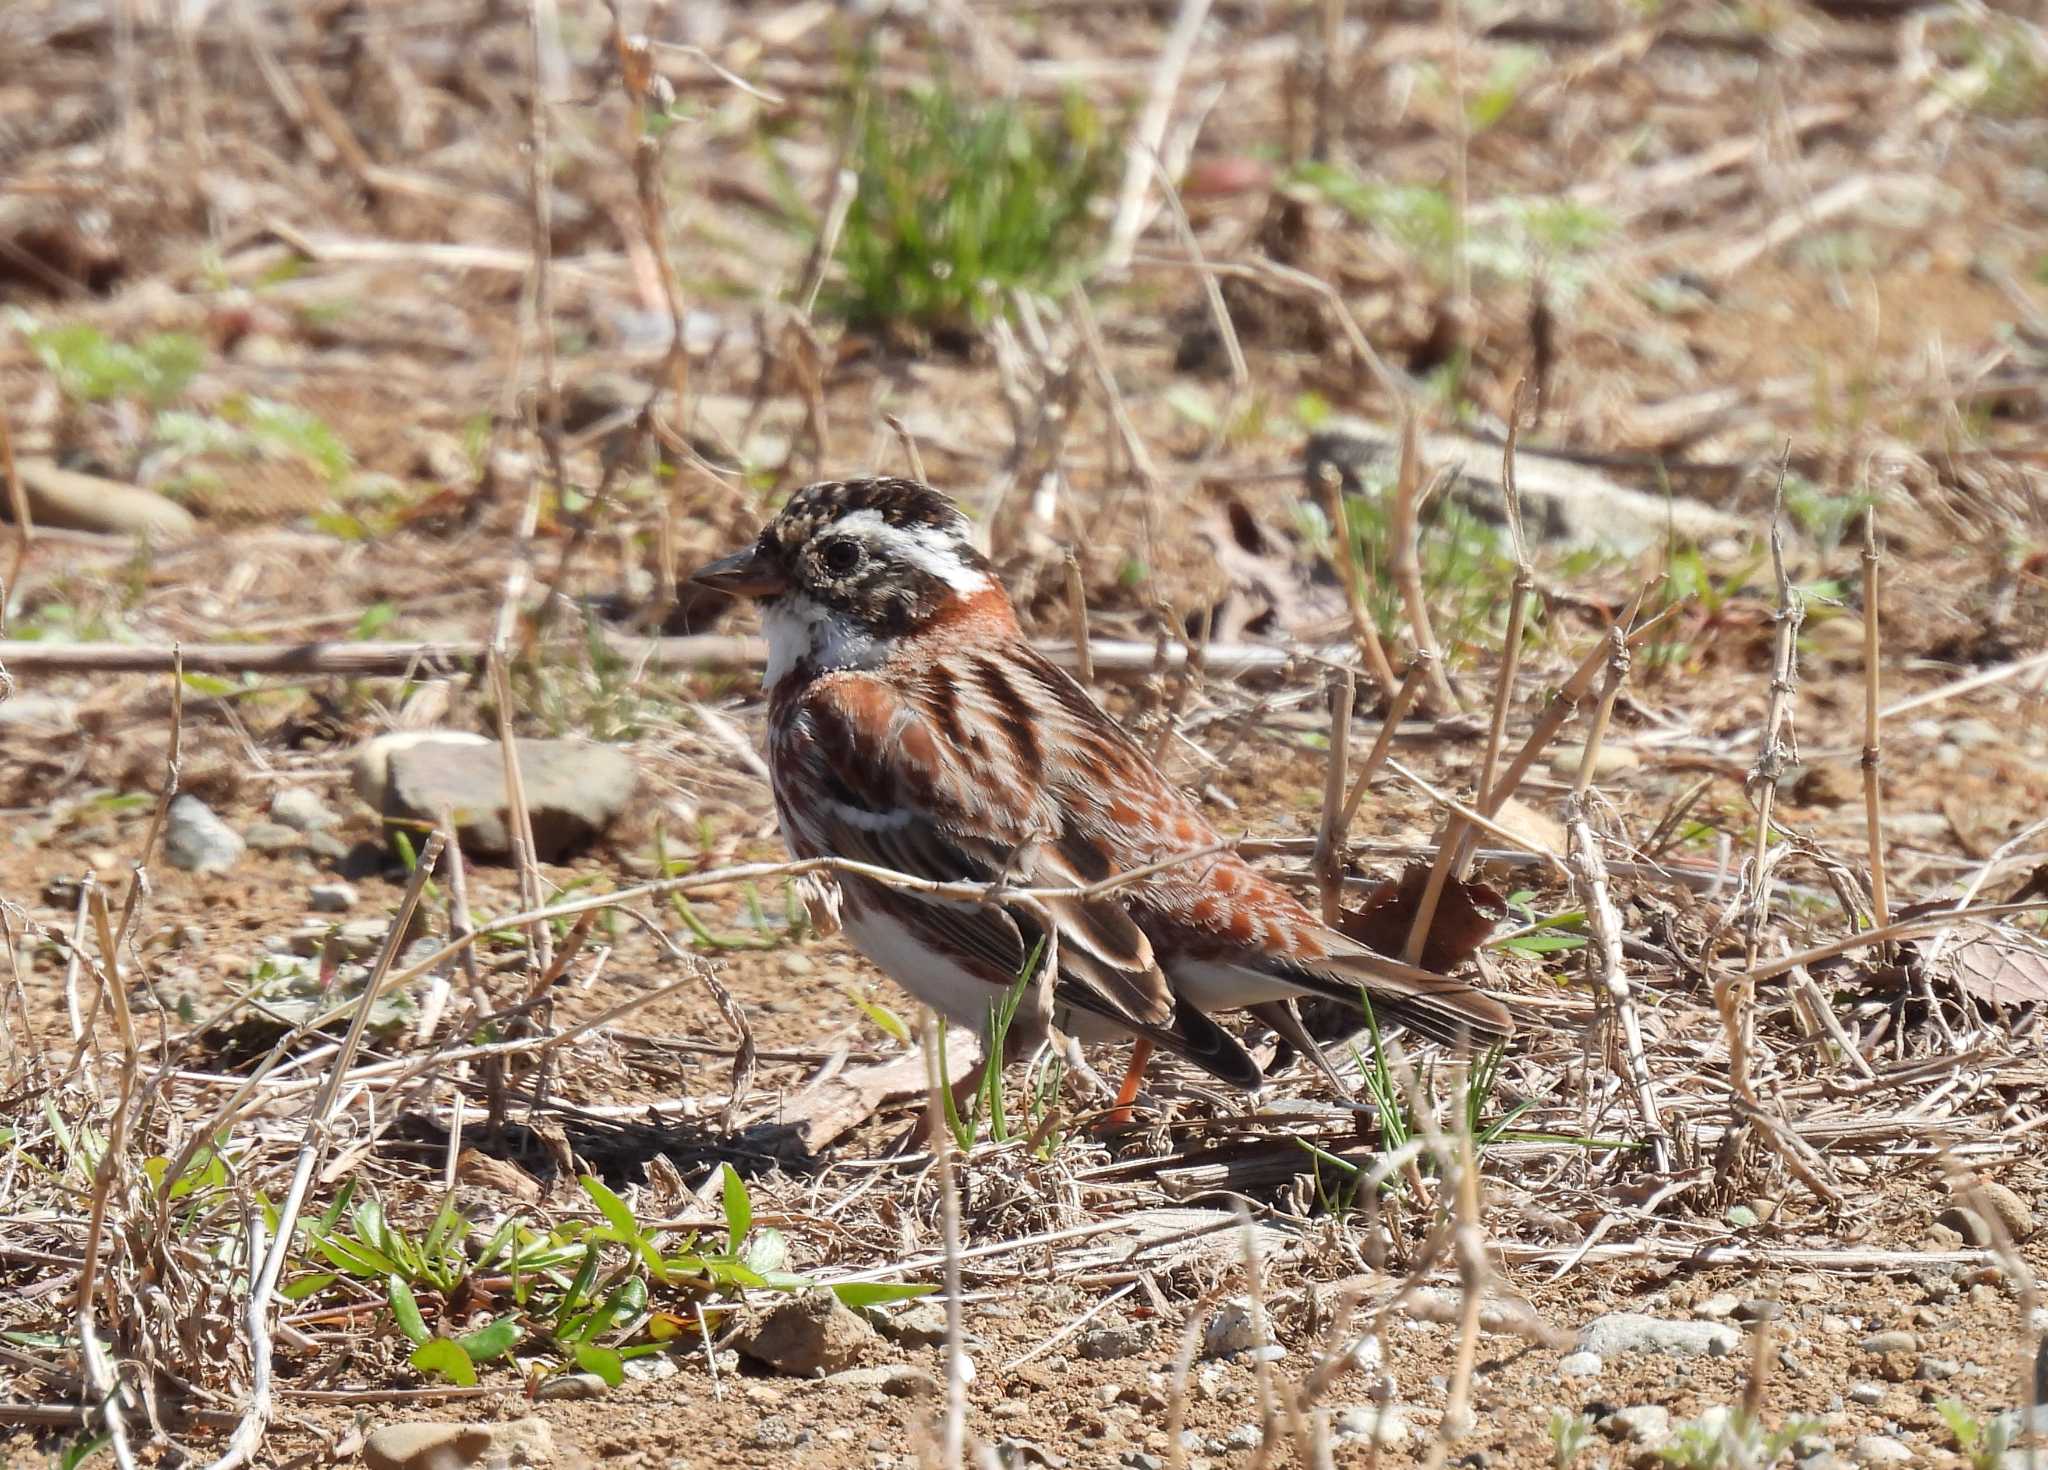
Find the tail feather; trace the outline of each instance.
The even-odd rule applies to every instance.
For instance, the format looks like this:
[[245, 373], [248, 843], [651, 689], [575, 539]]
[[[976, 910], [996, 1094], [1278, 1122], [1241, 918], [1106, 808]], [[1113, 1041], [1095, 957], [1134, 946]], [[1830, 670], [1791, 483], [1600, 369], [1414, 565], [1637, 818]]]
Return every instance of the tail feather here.
[[1173, 1017], [1169, 1026], [1130, 1028], [1153, 1042], [1160, 1049], [1180, 1056], [1231, 1086], [1250, 1092], [1259, 1089], [1266, 1079], [1260, 1067], [1233, 1035], [1185, 1000], [1176, 998]]
[[1336, 1001], [1362, 1013], [1361, 988], [1369, 996], [1375, 1019], [1407, 1028], [1430, 1039], [1452, 1045], [1486, 1046], [1514, 1034], [1515, 1020], [1506, 1006], [1466, 982], [1408, 965], [1362, 948], [1331, 955], [1309, 965], [1287, 965], [1285, 973], [1317, 996]]

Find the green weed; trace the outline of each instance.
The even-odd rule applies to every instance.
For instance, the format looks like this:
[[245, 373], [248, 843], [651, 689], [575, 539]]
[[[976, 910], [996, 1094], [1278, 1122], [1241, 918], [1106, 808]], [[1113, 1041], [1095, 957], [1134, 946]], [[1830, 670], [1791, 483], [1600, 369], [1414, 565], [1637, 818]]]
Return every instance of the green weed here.
[[1594, 1439], [1595, 1425], [1591, 1417], [1583, 1413], [1569, 1413], [1559, 1410], [1552, 1413], [1547, 1424], [1552, 1446], [1552, 1463], [1555, 1470], [1568, 1470]]
[[1075, 95], [1051, 118], [1008, 101], [979, 103], [961, 96], [941, 70], [927, 86], [898, 94], [878, 88], [863, 68], [855, 74], [850, 118], [858, 186], [837, 250], [844, 277], [827, 287], [826, 308], [863, 328], [910, 326], [924, 331], [973, 332], [990, 321], [1006, 288], [1057, 291], [1086, 265], [1092, 203], [1107, 181], [1114, 154], [1108, 133], [1092, 107]]
[[1944, 1398], [1935, 1405], [1970, 1470], [1995, 1470], [2003, 1464], [2013, 1436], [2013, 1421], [2002, 1415], [1995, 1415], [1988, 1419], [1980, 1418], [1958, 1399]]
[[[475, 1383], [477, 1366], [504, 1357], [516, 1347], [562, 1371], [574, 1367], [618, 1385], [628, 1361], [663, 1352], [696, 1322], [696, 1312], [747, 1290], [796, 1291], [811, 1287], [809, 1278], [787, 1271], [787, 1245], [779, 1231], [754, 1225], [752, 1201], [744, 1182], [727, 1164], [720, 1182], [725, 1231], [711, 1238], [647, 1228], [617, 1193], [591, 1175], [579, 1180], [598, 1221], [570, 1221], [545, 1231], [511, 1215], [485, 1234], [448, 1200], [423, 1233], [410, 1233], [392, 1223], [374, 1199], [354, 1200], [351, 1184], [318, 1217], [301, 1223], [310, 1269], [282, 1288], [287, 1299], [309, 1304], [345, 1279], [380, 1289], [397, 1328], [413, 1345], [410, 1364], [423, 1373], [466, 1385]], [[845, 1283], [832, 1289], [849, 1306], [864, 1307], [924, 1294], [932, 1287], [896, 1283]], [[459, 1330], [449, 1318], [451, 1302], [486, 1298], [497, 1309], [489, 1321]], [[335, 1295], [358, 1301], [360, 1286]]]
[[1695, 1422], [1680, 1427], [1659, 1454], [1666, 1463], [1683, 1470], [1763, 1470], [1781, 1458], [1799, 1438], [1819, 1432], [1817, 1421], [1791, 1419], [1775, 1429], [1765, 1430], [1761, 1421], [1737, 1409], [1730, 1410], [1719, 1424]]
[[131, 344], [110, 341], [96, 326], [71, 321], [38, 328], [29, 324], [25, 315], [14, 318], [32, 349], [66, 396], [79, 403], [102, 403], [132, 399], [159, 411], [178, 398], [205, 362], [205, 347], [198, 339], [183, 333], [157, 333]]

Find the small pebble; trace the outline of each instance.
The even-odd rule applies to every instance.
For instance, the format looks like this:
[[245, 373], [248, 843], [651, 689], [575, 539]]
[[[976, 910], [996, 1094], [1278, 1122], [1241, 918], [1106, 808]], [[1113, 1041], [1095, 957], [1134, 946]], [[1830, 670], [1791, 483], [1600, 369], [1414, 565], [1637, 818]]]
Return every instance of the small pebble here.
[[353, 908], [359, 899], [356, 889], [348, 882], [333, 882], [313, 885], [309, 892], [309, 907], [313, 912], [326, 913], [343, 913]]
[[1257, 1338], [1253, 1308], [1248, 1301], [1238, 1299], [1222, 1303], [1211, 1316], [1203, 1331], [1202, 1358], [1213, 1360], [1237, 1355], [1255, 1347]]
[[1885, 1385], [1877, 1382], [1863, 1381], [1852, 1385], [1847, 1396], [1851, 1402], [1868, 1407], [1873, 1407], [1882, 1403], [1887, 1391]]
[[1897, 1439], [1878, 1435], [1867, 1435], [1857, 1439], [1851, 1447], [1851, 1457], [1858, 1463], [1869, 1466], [1903, 1465], [1913, 1460], [1914, 1452]]
[[1876, 1356], [1917, 1352], [1918, 1340], [1912, 1332], [1901, 1330], [1888, 1330], [1865, 1337], [1859, 1345], [1864, 1353]]
[[1559, 1372], [1568, 1377], [1596, 1377], [1603, 1371], [1604, 1362], [1598, 1353], [1579, 1351], [1564, 1356], [1558, 1364]]
[[1246, 1423], [1235, 1427], [1222, 1439], [1224, 1450], [1237, 1451], [1255, 1449], [1262, 1441], [1262, 1433], [1258, 1424]]
[[1984, 1182], [1979, 1187], [1980, 1202], [1995, 1216], [2009, 1238], [2015, 1242], [2026, 1239], [2035, 1229], [2032, 1208], [2024, 1198], [2007, 1186], [1994, 1182]]
[[1692, 1310], [1695, 1317], [1704, 1320], [1714, 1321], [1723, 1320], [1735, 1315], [1743, 1300], [1737, 1293], [1723, 1291], [1695, 1304]]
[[1624, 1440], [1655, 1448], [1671, 1437], [1671, 1412], [1661, 1405], [1645, 1404], [1621, 1409], [1603, 1419], [1599, 1425], [1601, 1432], [1611, 1439]]
[[1411, 1431], [1405, 1407], [1391, 1403], [1386, 1405], [1359, 1405], [1338, 1410], [1332, 1417], [1332, 1434], [1339, 1439], [1370, 1439], [1384, 1449], [1404, 1444], [1409, 1438]]
[[603, 1378], [594, 1373], [555, 1374], [543, 1380], [533, 1393], [534, 1400], [575, 1400], [600, 1398], [607, 1392], [608, 1386]]
[[269, 802], [268, 815], [272, 822], [303, 832], [314, 832], [338, 825], [340, 819], [324, 802], [318, 794], [306, 788], [286, 787], [278, 790]]
[[1953, 1231], [1965, 1245], [1976, 1248], [1986, 1248], [1996, 1243], [1995, 1234], [1989, 1224], [1975, 1211], [1959, 1205], [1951, 1205], [1936, 1216], [1935, 1225]]
[[203, 802], [188, 793], [173, 798], [168, 810], [163, 837], [165, 854], [172, 866], [194, 873], [221, 872], [233, 867], [242, 857], [246, 848], [245, 841]]
[[1961, 1364], [1955, 1360], [1931, 1356], [1923, 1356], [1919, 1361], [1914, 1377], [1921, 1381], [1944, 1381], [1955, 1376], [1961, 1372]]
[[1580, 1351], [1594, 1352], [1606, 1359], [1620, 1353], [1657, 1353], [1675, 1357], [1722, 1356], [1733, 1353], [1743, 1341], [1743, 1333], [1727, 1324], [1666, 1320], [1639, 1313], [1612, 1313], [1594, 1319], [1581, 1330], [1577, 1345]]

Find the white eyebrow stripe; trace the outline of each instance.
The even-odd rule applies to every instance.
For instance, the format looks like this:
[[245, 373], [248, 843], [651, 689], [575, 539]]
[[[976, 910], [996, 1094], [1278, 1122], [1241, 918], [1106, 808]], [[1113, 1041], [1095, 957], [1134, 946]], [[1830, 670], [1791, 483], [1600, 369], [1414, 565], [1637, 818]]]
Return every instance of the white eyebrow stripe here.
[[962, 593], [979, 591], [988, 585], [988, 575], [965, 562], [954, 548], [958, 542], [950, 533], [936, 528], [906, 529], [890, 525], [871, 507], [845, 514], [833, 524], [832, 530], [863, 539], [885, 554], [915, 566], [945, 582], [952, 589]]

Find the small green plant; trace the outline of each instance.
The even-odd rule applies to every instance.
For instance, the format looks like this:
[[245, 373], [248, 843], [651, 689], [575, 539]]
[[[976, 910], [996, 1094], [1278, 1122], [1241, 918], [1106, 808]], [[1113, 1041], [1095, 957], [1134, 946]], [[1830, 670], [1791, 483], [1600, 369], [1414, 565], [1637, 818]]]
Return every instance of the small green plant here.
[[1686, 1423], [1675, 1432], [1671, 1442], [1659, 1451], [1660, 1457], [1680, 1470], [1762, 1470], [1776, 1463], [1801, 1438], [1818, 1432], [1818, 1422], [1801, 1419], [1789, 1420], [1775, 1429], [1765, 1429], [1761, 1421], [1737, 1408], [1706, 1422]]
[[[989, 1008], [985, 1043], [990, 1063], [986, 1066], [968, 1112], [963, 1118], [949, 1088], [943, 1095], [947, 1123], [962, 1153], [969, 1152], [980, 1139], [985, 1122], [989, 1139], [996, 1144], [1007, 1143], [1012, 1136], [1005, 1103], [1002, 1064], [1008, 1033], [1038, 971], [1044, 948], [1043, 939], [1036, 942], [1012, 984]], [[1058, 1092], [1060, 1063], [1050, 1061], [1027, 1095], [1026, 1121], [1035, 1133]], [[945, 1029], [942, 1024], [939, 1030], [939, 1056], [942, 1075], [950, 1075], [945, 1058]], [[1049, 1091], [1046, 1085], [1046, 1073], [1053, 1074]]]
[[1583, 1413], [1568, 1413], [1562, 1410], [1552, 1411], [1548, 1424], [1554, 1470], [1569, 1470], [1593, 1439], [1596, 1425], [1591, 1417]]
[[102, 403], [131, 399], [159, 411], [178, 398], [204, 363], [206, 349], [198, 339], [183, 333], [156, 333], [131, 344], [111, 341], [97, 328], [87, 323], [70, 322], [35, 328], [19, 315], [15, 323], [24, 329], [27, 342], [66, 396], [79, 403]]
[[1937, 1402], [1936, 1407], [1970, 1470], [1996, 1470], [2003, 1464], [2013, 1436], [2013, 1421], [2002, 1414], [1982, 1419], [1956, 1398], [1946, 1398]]
[[1535, 895], [1532, 890], [1521, 890], [1505, 900], [1508, 909], [1523, 921], [1519, 929], [1489, 941], [1490, 945], [1516, 954], [1532, 957], [1583, 949], [1587, 941], [1583, 933], [1585, 915], [1583, 910], [1570, 910], [1547, 916], [1539, 916], [1531, 905]]
[[[319, 1268], [297, 1276], [282, 1289], [288, 1299], [307, 1303], [346, 1278], [381, 1290], [398, 1330], [414, 1345], [409, 1363], [420, 1371], [463, 1385], [475, 1383], [477, 1366], [503, 1357], [522, 1344], [526, 1353], [621, 1383], [625, 1362], [665, 1351], [706, 1312], [745, 1290], [795, 1291], [810, 1287], [810, 1279], [786, 1270], [788, 1250], [780, 1231], [754, 1225], [752, 1202], [744, 1181], [727, 1164], [720, 1179], [725, 1231], [707, 1242], [694, 1230], [679, 1237], [643, 1225], [623, 1198], [593, 1176], [580, 1179], [598, 1221], [569, 1221], [545, 1231], [509, 1215], [485, 1235], [449, 1199], [422, 1234], [409, 1233], [392, 1223], [376, 1200], [355, 1200], [350, 1185], [317, 1217], [301, 1223], [301, 1233]], [[931, 1287], [896, 1283], [845, 1283], [831, 1288], [847, 1306], [864, 1307], [925, 1294]], [[486, 1299], [498, 1310], [488, 1321], [460, 1329], [448, 1319], [453, 1302]], [[657, 1292], [674, 1298], [668, 1307], [656, 1304]], [[360, 1300], [360, 1287], [347, 1291], [348, 1300]]]
[[925, 86], [901, 93], [882, 90], [862, 66], [854, 76], [850, 119], [859, 184], [837, 250], [844, 277], [828, 288], [825, 306], [860, 327], [910, 327], [924, 331], [973, 332], [990, 321], [1006, 288], [1056, 291], [1085, 267], [1092, 202], [1107, 181], [1113, 153], [1100, 118], [1084, 100], [1072, 95], [1054, 118], [1006, 101], [978, 103], [963, 97], [941, 71]]
[[[1615, 228], [1611, 215], [1565, 198], [1502, 196], [1473, 203], [1467, 212], [1463, 243], [1464, 260], [1476, 281], [1515, 284], [1542, 278], [1554, 304], [1569, 305], [1592, 279], [1601, 247]], [[1430, 186], [1366, 181], [1342, 165], [1316, 162], [1297, 165], [1289, 181], [1314, 191], [1400, 248], [1442, 285], [1454, 277], [1460, 243], [1456, 202], [1444, 190]], [[1498, 103], [1503, 114], [1513, 100], [1512, 85]]]
[[[1502, 549], [1502, 533], [1454, 499], [1444, 497], [1417, 534], [1423, 585], [1447, 658], [1470, 650], [1503, 619], [1515, 568]], [[1393, 488], [1390, 469], [1384, 477], [1367, 476], [1362, 493], [1345, 496], [1344, 548], [1362, 575], [1367, 605], [1384, 637], [1392, 638], [1407, 622], [1401, 595], [1387, 570], [1393, 552], [1391, 499]], [[1330, 553], [1329, 530], [1318, 507], [1304, 505], [1300, 512], [1307, 542]]]

